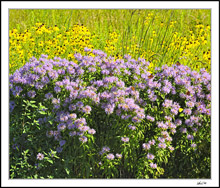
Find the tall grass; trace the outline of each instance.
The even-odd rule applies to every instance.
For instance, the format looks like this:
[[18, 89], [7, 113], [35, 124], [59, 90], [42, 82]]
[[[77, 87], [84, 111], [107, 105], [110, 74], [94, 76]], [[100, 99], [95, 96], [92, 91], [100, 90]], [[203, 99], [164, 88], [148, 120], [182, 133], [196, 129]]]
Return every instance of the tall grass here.
[[[38, 22], [51, 26], [57, 25], [59, 27], [65, 26], [67, 30], [76, 24], [85, 25], [89, 30], [89, 31], [97, 36], [93, 42], [94, 47], [105, 51], [106, 41], [110, 39], [110, 34], [115, 31], [118, 35], [118, 40], [113, 45], [116, 50], [109, 50], [108, 55], [114, 55], [118, 54], [122, 55], [129, 53], [136, 58], [141, 56], [154, 63], [155, 65], [160, 66], [165, 63], [170, 64], [180, 60], [180, 58], [184, 57], [182, 44], [177, 45], [178, 41], [175, 41], [175, 37], [185, 37], [190, 41], [190, 30], [197, 37], [199, 36], [196, 30], [195, 25], [202, 24], [203, 26], [210, 25], [211, 21], [211, 10], [205, 9], [10, 9], [10, 16], [9, 29], [17, 28], [20, 33], [31, 27]], [[196, 68], [195, 66], [204, 67], [210, 71], [210, 61], [204, 60], [203, 53], [206, 53], [210, 48], [210, 34], [207, 38], [207, 44], [203, 46], [199, 45], [190, 49], [191, 57], [186, 59], [181, 59], [183, 64]]]

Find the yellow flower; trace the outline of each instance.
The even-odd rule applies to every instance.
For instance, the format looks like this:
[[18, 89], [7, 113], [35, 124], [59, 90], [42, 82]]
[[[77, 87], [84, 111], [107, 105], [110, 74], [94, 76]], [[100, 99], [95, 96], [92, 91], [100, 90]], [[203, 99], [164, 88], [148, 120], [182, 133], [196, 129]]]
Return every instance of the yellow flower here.
[[43, 47], [44, 44], [43, 41], [40, 41], [39, 45], [38, 43], [38, 46]]
[[203, 43], [201, 44], [205, 44], [203, 45], [207, 44], [207, 40], [205, 40], [201, 42]]
[[59, 31], [59, 28], [55, 25], [56, 26], [52, 29], [55, 31]]
[[206, 28], [206, 30], [210, 30], [211, 26], [210, 28], [210, 25], [207, 25]]
[[58, 36], [57, 34], [57, 38], [61, 38], [62, 36], [61, 32]]
[[68, 58], [74, 58], [74, 55], [71, 53], [69, 53], [68, 56]]
[[42, 26], [42, 23], [38, 23], [40, 22], [36, 23], [36, 25], [38, 28], [41, 24]]
[[40, 34], [39, 35], [43, 34], [42, 30], [40, 29], [39, 28], [36, 32], [36, 34]]
[[179, 108], [179, 112], [182, 112], [183, 110], [183, 108]]
[[68, 35], [70, 35], [70, 31], [66, 31], [66, 35], [70, 36]]

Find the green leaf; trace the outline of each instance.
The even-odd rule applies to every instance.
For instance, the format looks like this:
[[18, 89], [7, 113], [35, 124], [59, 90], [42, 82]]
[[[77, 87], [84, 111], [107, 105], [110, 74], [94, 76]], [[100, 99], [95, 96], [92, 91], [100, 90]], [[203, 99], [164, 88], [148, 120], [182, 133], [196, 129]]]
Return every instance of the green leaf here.
[[65, 170], [67, 174], [68, 176], [70, 172], [70, 170], [68, 168], [65, 168]]
[[44, 111], [39, 111], [40, 114], [46, 114], [46, 112]]
[[49, 159], [47, 161], [52, 164], [53, 164], [53, 160]]
[[37, 108], [39, 107], [35, 105], [31, 105], [31, 107], [36, 108]]
[[180, 116], [178, 117], [184, 117], [184, 114], [182, 113], [178, 115]]

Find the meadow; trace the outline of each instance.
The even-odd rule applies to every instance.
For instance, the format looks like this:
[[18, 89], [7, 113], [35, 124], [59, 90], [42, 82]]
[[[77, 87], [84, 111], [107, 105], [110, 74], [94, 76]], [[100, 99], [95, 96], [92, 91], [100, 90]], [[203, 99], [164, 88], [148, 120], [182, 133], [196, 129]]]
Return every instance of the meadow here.
[[211, 102], [211, 11], [204, 9], [99, 9], [78, 10], [74, 9], [58, 10], [46, 9], [10, 9], [9, 14], [9, 29], [10, 115], [10, 178], [210, 178]]
[[152, 62], [152, 67], [160, 66], [165, 63], [171, 65], [178, 61], [182, 64], [187, 65], [196, 70], [205, 67], [210, 73], [211, 65], [211, 61], [210, 10], [189, 10], [171, 10], [167, 9], [163, 10], [113, 10], [33, 10], [10, 10], [10, 21], [9, 25], [10, 33], [10, 72], [21, 66], [33, 56], [40, 57], [41, 53], [47, 54], [51, 57], [57, 56], [64, 57], [71, 60], [75, 52], [83, 52], [84, 47], [88, 47], [92, 49], [99, 49], [104, 51], [109, 55], [117, 57], [123, 57], [126, 53], [135, 58], [142, 57]]

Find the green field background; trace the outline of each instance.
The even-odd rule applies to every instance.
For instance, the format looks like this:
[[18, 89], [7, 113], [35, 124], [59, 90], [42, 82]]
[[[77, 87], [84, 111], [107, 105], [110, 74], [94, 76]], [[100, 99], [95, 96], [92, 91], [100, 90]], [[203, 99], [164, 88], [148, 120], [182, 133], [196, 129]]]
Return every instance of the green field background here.
[[[9, 30], [16, 29], [21, 33], [32, 27], [37, 23], [42, 23], [49, 27], [54, 27], [55, 25], [60, 28], [65, 27], [67, 31], [77, 24], [85, 27], [90, 31], [92, 35], [96, 35], [96, 38], [91, 42], [95, 49], [99, 49], [105, 51], [109, 55], [115, 56], [116, 54], [122, 56], [126, 54], [132, 55], [132, 57], [137, 58], [141, 56], [154, 63], [154, 67], [166, 64], [170, 65], [185, 57], [184, 53], [189, 53], [190, 58], [186, 60], [181, 60], [183, 64], [187, 65], [197, 70], [201, 68], [205, 68], [210, 71], [211, 63], [211, 59], [203, 55], [205, 54], [210, 53], [211, 43], [211, 38], [210, 31], [204, 29], [210, 27], [211, 19], [211, 9], [9, 9]], [[190, 47], [190, 50], [185, 47], [188, 51], [183, 53], [182, 41], [187, 40], [188, 44], [195, 43], [199, 43], [194, 47]], [[107, 44], [107, 41], [111, 40], [111, 35], [113, 32], [117, 33], [117, 40], [112, 42], [111, 44]], [[108, 48], [108, 45], [112, 45], [114, 50], [106, 50], [106, 45]], [[205, 41], [205, 45], [201, 45], [203, 41]], [[193, 39], [189, 37], [193, 35]], [[174, 40], [175, 36], [178, 40]], [[204, 37], [204, 32], [206, 33]]]

